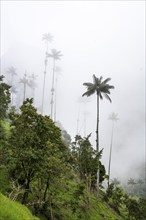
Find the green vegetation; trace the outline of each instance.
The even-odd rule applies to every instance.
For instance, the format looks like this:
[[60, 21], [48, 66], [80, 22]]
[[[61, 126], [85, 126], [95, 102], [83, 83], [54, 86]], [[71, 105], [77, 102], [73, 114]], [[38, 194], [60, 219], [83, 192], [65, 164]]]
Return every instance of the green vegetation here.
[[[61, 132], [60, 128], [56, 126], [52, 119], [37, 112], [37, 110], [33, 105], [33, 99], [26, 99], [17, 113], [14, 107], [9, 109], [10, 99], [9, 87], [1, 82], [0, 86], [8, 91], [3, 93], [3, 96], [1, 108], [3, 112], [0, 119], [1, 130], [0, 149], [0, 157], [1, 161], [0, 168], [0, 189], [2, 194], [0, 196], [0, 220], [10, 220], [22, 220], [37, 219], [31, 215], [37, 216], [42, 220], [95, 220], [109, 219], [122, 220], [144, 220], [146, 211], [145, 200], [141, 198], [134, 199], [124, 192], [122, 188], [118, 187], [119, 183], [116, 179], [109, 186], [106, 192], [102, 191], [102, 183], [107, 177], [105, 167], [100, 161], [103, 151], [95, 150], [90, 142], [90, 134], [86, 137], [76, 136], [72, 143], [66, 131]], [[98, 199], [96, 198], [97, 192], [97, 170], [99, 173], [99, 189]], [[143, 182], [139, 180], [138, 184], [142, 186]]]
[[19, 219], [24, 220], [39, 220], [39, 218], [33, 216], [27, 207], [26, 207], [15, 201], [12, 201], [4, 196], [5, 195], [0, 194], [0, 220], [21, 220]]

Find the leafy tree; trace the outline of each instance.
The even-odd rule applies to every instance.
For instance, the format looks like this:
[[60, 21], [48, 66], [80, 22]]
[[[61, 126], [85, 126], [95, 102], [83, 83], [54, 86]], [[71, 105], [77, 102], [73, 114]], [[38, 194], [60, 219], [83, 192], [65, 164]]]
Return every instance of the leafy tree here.
[[92, 148], [90, 141], [89, 142], [90, 135], [89, 135], [85, 138], [80, 137], [82, 136], [77, 135], [75, 138], [75, 142], [72, 143], [72, 152], [71, 150], [72, 158], [72, 164], [74, 169], [79, 176], [81, 180], [83, 180], [86, 182], [88, 190], [90, 191], [95, 189], [96, 181], [96, 172], [100, 164], [101, 167], [100, 174], [100, 182], [101, 184], [104, 179], [105, 173], [105, 169], [104, 167], [99, 160], [100, 156], [101, 158], [102, 150], [99, 152], [98, 152]]
[[134, 188], [136, 184], [136, 181], [132, 178], [130, 178], [127, 183], [130, 187], [131, 185], [131, 188], [130, 193], [133, 194], [134, 192]]
[[[10, 114], [11, 124], [10, 147], [11, 145], [10, 151], [11, 150], [10, 154], [11, 158], [10, 163], [10, 171], [11, 177], [18, 180], [19, 184], [23, 185], [25, 191], [22, 198], [22, 203], [27, 203], [28, 195], [31, 191], [31, 182], [33, 181], [41, 175], [45, 175], [44, 171], [45, 172], [49, 172], [51, 164], [49, 161], [50, 160], [49, 155], [51, 155], [51, 150], [57, 151], [56, 146], [60, 152], [64, 152], [65, 148], [61, 140], [61, 136], [60, 129], [55, 126], [51, 119], [47, 116], [43, 116], [37, 113], [37, 110], [33, 107], [32, 103], [32, 99], [26, 99], [20, 109], [21, 113], [20, 114], [12, 113]], [[45, 183], [46, 187], [46, 192], [48, 188], [48, 177]], [[52, 168], [50, 172], [54, 172]]]
[[140, 209], [140, 204], [138, 200], [131, 198], [127, 198], [129, 199], [125, 200], [126, 207], [128, 212], [128, 219], [143, 220], [145, 219], [143, 215], [144, 214], [142, 210], [142, 213]]
[[123, 188], [118, 187], [113, 183], [111, 183], [107, 189], [106, 193], [104, 199], [105, 197], [105, 199], [114, 210], [119, 214], [120, 214], [120, 209], [122, 206], [124, 202], [124, 197], [125, 195], [123, 190], [121, 189]]
[[5, 166], [6, 164], [5, 158], [7, 154], [6, 155], [7, 150], [6, 149], [8, 142], [9, 125], [7, 121], [8, 117], [8, 112], [10, 101], [10, 91], [11, 87], [3, 81], [4, 77], [2, 74], [0, 77], [0, 162], [1, 160], [0, 167], [0, 190], [2, 193], [6, 193], [6, 192], [9, 188], [8, 180], [9, 178], [7, 174]]
[[[87, 91], [81, 96], [90, 96], [94, 94], [98, 95], [97, 96], [97, 119], [96, 136], [96, 146], [97, 154], [99, 151], [99, 99], [103, 99], [103, 94], [111, 103], [111, 99], [109, 95], [111, 89], [114, 89], [114, 86], [108, 84], [108, 82], [112, 79], [108, 78], [102, 81], [103, 77], [97, 78], [94, 74], [93, 76], [93, 83], [88, 82], [83, 84], [84, 85], [87, 87]], [[97, 196], [99, 193], [99, 168], [97, 171]]]
[[5, 118], [7, 117], [7, 111], [9, 106], [10, 100], [11, 102], [10, 97], [10, 88], [12, 87], [7, 84], [3, 82], [3, 80], [4, 76], [2, 74], [0, 77], [0, 121]]

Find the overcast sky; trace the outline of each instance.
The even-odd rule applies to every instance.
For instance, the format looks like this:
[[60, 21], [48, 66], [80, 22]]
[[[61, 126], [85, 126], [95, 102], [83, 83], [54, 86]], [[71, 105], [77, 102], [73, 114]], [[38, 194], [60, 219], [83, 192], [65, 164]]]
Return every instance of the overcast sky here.
[[[42, 96], [43, 77], [46, 46], [42, 39], [43, 34], [50, 33], [54, 37], [52, 42], [49, 45], [49, 51], [53, 48], [61, 51], [63, 55], [56, 65], [61, 67], [62, 71], [58, 76], [57, 91], [57, 112], [56, 117], [71, 136], [73, 140], [77, 132], [77, 120], [79, 117], [78, 130], [82, 136], [85, 133], [84, 113], [86, 109], [86, 134], [92, 133], [91, 142], [95, 148], [96, 112], [96, 96], [87, 99], [87, 102], [79, 102], [80, 98], [86, 89], [83, 85], [84, 82], [92, 82], [94, 73], [97, 77], [111, 78], [110, 84], [116, 87], [111, 92], [112, 103], [105, 99], [100, 101], [100, 148], [104, 148], [102, 160], [107, 169], [111, 134], [111, 121], [107, 119], [111, 112], [118, 113], [119, 119], [115, 125], [111, 173], [112, 177], [116, 177], [120, 178], [125, 176], [136, 177], [135, 167], [139, 167], [141, 163], [145, 161], [145, 1], [1, 1], [1, 71], [4, 75], [10, 66], [14, 66], [17, 70], [20, 79], [22, 78], [25, 71], [29, 74], [33, 73], [38, 75], [37, 82], [38, 87], [35, 92], [35, 104], [40, 108]], [[45, 95], [45, 114], [50, 115], [50, 101], [52, 73], [52, 60], [48, 59]]]

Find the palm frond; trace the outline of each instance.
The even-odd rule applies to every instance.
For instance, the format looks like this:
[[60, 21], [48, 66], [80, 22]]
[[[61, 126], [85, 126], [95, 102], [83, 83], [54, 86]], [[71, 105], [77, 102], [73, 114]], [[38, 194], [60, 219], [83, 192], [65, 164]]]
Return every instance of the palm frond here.
[[107, 96], [107, 93], [103, 93], [106, 99], [108, 99], [111, 103], [112, 101], [111, 99], [108, 94]]
[[82, 96], [89, 96], [95, 93], [95, 90], [89, 90], [85, 92]]
[[87, 82], [88, 83], [84, 83], [82, 84], [88, 87], [93, 86], [93, 83]]
[[99, 93], [99, 96], [102, 101], [103, 97], [101, 93]]
[[114, 89], [115, 87], [111, 85], [107, 84], [106, 85], [107, 89]]
[[103, 83], [102, 82], [103, 77], [101, 76], [99, 79], [99, 84]]
[[97, 85], [98, 83], [99, 85], [99, 80], [95, 75], [94, 73], [93, 75], [93, 83]]
[[16, 70], [17, 69], [12, 66], [8, 68], [7, 73], [8, 73], [14, 76], [15, 75], [17, 75]]
[[111, 79], [112, 78], [108, 78], [106, 79], [101, 83], [103, 84], [107, 84], [107, 81], [108, 83]]
[[51, 57], [56, 60], [60, 60], [60, 57], [64, 55], [61, 54], [61, 51], [57, 51], [56, 49], [52, 49], [51, 52], [52, 53], [47, 53], [47, 57]]

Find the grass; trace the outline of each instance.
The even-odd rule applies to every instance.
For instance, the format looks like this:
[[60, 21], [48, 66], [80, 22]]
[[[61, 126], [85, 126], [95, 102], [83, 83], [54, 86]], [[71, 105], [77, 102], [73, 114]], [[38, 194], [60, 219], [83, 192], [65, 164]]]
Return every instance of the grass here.
[[109, 219], [116, 220], [123, 220], [123, 218], [119, 216], [116, 212], [105, 203], [103, 201], [99, 202], [101, 201], [95, 202], [94, 200], [94, 208], [91, 209], [91, 219], [94, 220], [94, 219], [97, 220], [101, 220], [106, 219], [111, 220]]
[[1, 194], [0, 195], [0, 220], [38, 220], [40, 219], [36, 217], [31, 214], [31, 213], [26, 206], [20, 204], [20, 203], [13, 201]]

